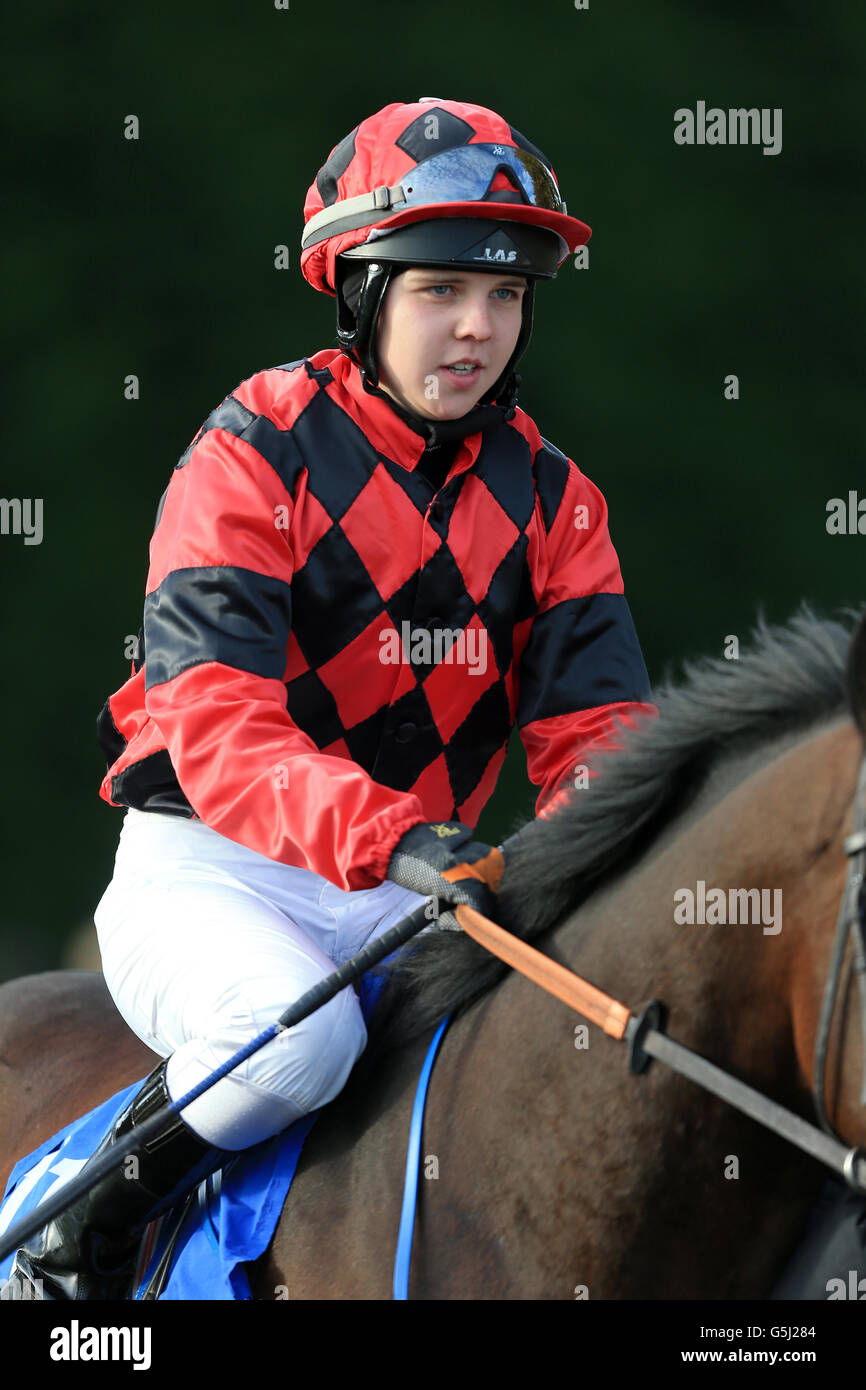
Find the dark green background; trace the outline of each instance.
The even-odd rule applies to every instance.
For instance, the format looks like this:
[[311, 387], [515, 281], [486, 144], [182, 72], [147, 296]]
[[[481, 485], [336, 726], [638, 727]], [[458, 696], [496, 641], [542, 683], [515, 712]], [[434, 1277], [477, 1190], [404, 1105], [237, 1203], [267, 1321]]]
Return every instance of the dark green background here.
[[[381, 3], [367, 6], [292, 0], [289, 11], [248, 3], [65, 7], [53, 2], [6, 20], [2, 98], [7, 116], [4, 236], [8, 338], [2, 495], [44, 498], [44, 543], [0, 535], [4, 720], [3, 873], [0, 978], [68, 961], [66, 937], [87, 922], [110, 875], [122, 814], [97, 798], [104, 763], [94, 735], [97, 710], [128, 674], [123, 642], [139, 627], [154, 510], [176, 460], [208, 412], [245, 376], [334, 344], [334, 305], [300, 277], [298, 248], [305, 191], [332, 147], [362, 118], [390, 102], [432, 95], [473, 100], [495, 108], [551, 157], [570, 210], [593, 226], [588, 272], [566, 264], [537, 295], [536, 331], [523, 367], [522, 406], [604, 491], [632, 610], [654, 683], [698, 653], [720, 654], [727, 633], [746, 639], [759, 609], [780, 621], [807, 597], [823, 612], [864, 600], [865, 536], [827, 536], [826, 500], [866, 484], [863, 465], [864, 18], [860, 4], [602, 3], [580, 13], [570, 0], [484, 5]], [[709, 105], [783, 108], [783, 152], [765, 157], [759, 147], [677, 147], [672, 113], [701, 99]], [[479, 829], [494, 840], [533, 804], [517, 744]], [[724, 400], [723, 377], [739, 374], [741, 400]], [[274, 270], [274, 246], [290, 245], [291, 269]], [[141, 400], [124, 400], [126, 374], [140, 376]], [[140, 117], [140, 140], [123, 139], [127, 114]]]

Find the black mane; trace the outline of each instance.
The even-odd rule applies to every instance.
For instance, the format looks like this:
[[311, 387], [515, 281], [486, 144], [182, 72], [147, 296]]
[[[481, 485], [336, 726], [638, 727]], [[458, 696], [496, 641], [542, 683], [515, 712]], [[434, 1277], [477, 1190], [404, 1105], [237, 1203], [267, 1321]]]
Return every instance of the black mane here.
[[[775, 738], [849, 711], [848, 654], [859, 611], [843, 609], [847, 623], [817, 617], [806, 602], [786, 625], [768, 626], [760, 612], [749, 649], [737, 661], [711, 657], [684, 663], [684, 680], [675, 685], [668, 674], [654, 697], [661, 717], [644, 723], [640, 732], [622, 731], [623, 751], [612, 754], [590, 796], [576, 795], [549, 820], [533, 820], [522, 830], [519, 848], [510, 856], [499, 897], [499, 924], [525, 939], [537, 939], [579, 906], [613, 872], [620, 873], [643, 855], [667, 824], [690, 804], [721, 757], [742, 754]], [[508, 969], [465, 934], [433, 931], [414, 941], [384, 969], [388, 981], [370, 1023], [368, 1048], [357, 1066], [371, 1066], [381, 1054], [433, 1029], [445, 1013], [455, 1013], [489, 990]], [[597, 755], [593, 763], [601, 769], [606, 755]]]

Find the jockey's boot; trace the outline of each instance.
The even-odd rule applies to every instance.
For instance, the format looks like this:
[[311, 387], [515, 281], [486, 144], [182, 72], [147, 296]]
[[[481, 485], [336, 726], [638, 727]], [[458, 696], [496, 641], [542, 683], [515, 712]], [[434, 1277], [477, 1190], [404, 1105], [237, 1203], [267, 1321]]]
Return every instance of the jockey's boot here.
[[10, 1275], [10, 1284], [19, 1280], [26, 1291], [28, 1281], [37, 1292], [25, 1292], [16, 1296], [54, 1300], [93, 1300], [124, 1299], [129, 1296], [135, 1258], [145, 1225], [169, 1208], [235, 1154], [206, 1144], [175, 1114], [167, 1115], [163, 1124], [144, 1144], [136, 1143], [136, 1128], [171, 1102], [165, 1078], [166, 1058], [150, 1074], [81, 1171], [84, 1175], [98, 1156], [110, 1148], [122, 1148], [126, 1157], [81, 1199], [38, 1232], [27, 1245], [18, 1250]]

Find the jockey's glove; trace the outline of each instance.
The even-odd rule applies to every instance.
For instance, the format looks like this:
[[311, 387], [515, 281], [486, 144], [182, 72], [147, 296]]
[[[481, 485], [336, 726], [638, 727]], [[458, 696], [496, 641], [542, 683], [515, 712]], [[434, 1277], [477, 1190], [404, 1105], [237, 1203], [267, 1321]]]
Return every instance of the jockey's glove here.
[[489, 919], [495, 915], [497, 894], [505, 866], [502, 850], [473, 840], [473, 830], [457, 821], [418, 824], [409, 829], [398, 842], [389, 861], [386, 877], [391, 880], [422, 895], [437, 898], [438, 927], [448, 929], [460, 929], [452, 912], [441, 913], [441, 905], [469, 904]]

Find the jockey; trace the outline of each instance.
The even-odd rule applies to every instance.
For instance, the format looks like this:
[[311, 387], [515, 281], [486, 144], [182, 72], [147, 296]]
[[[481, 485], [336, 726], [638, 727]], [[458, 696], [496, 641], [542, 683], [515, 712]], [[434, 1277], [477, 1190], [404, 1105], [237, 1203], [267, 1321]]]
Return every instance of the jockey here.
[[136, 1127], [203, 1079], [319, 980], [431, 895], [493, 915], [503, 855], [473, 839], [472, 828], [494, 788], [512, 728], [518, 724], [542, 815], [566, 798], [581, 758], [655, 711], [599, 489], [518, 409], [516, 366], [530, 339], [536, 281], [550, 280], [591, 229], [568, 214], [548, 159], [496, 113], [473, 103], [423, 98], [388, 106], [362, 122], [332, 150], [307, 193], [300, 269], [310, 285], [336, 299], [338, 346], [245, 379], [209, 416], [175, 466], [156, 513], [138, 651], [128, 678], [104, 705], [97, 725], [108, 768], [99, 795], [125, 811], [113, 876], [94, 914], [107, 986], [128, 1026], [162, 1059], [100, 1147], [122, 1146], [128, 1159], [18, 1253], [16, 1267], [58, 1299], [125, 1298], [136, 1244], [145, 1225], [236, 1152], [274, 1135], [339, 1094], [367, 1041], [358, 995], [352, 987], [260, 1050], [137, 1147]]

